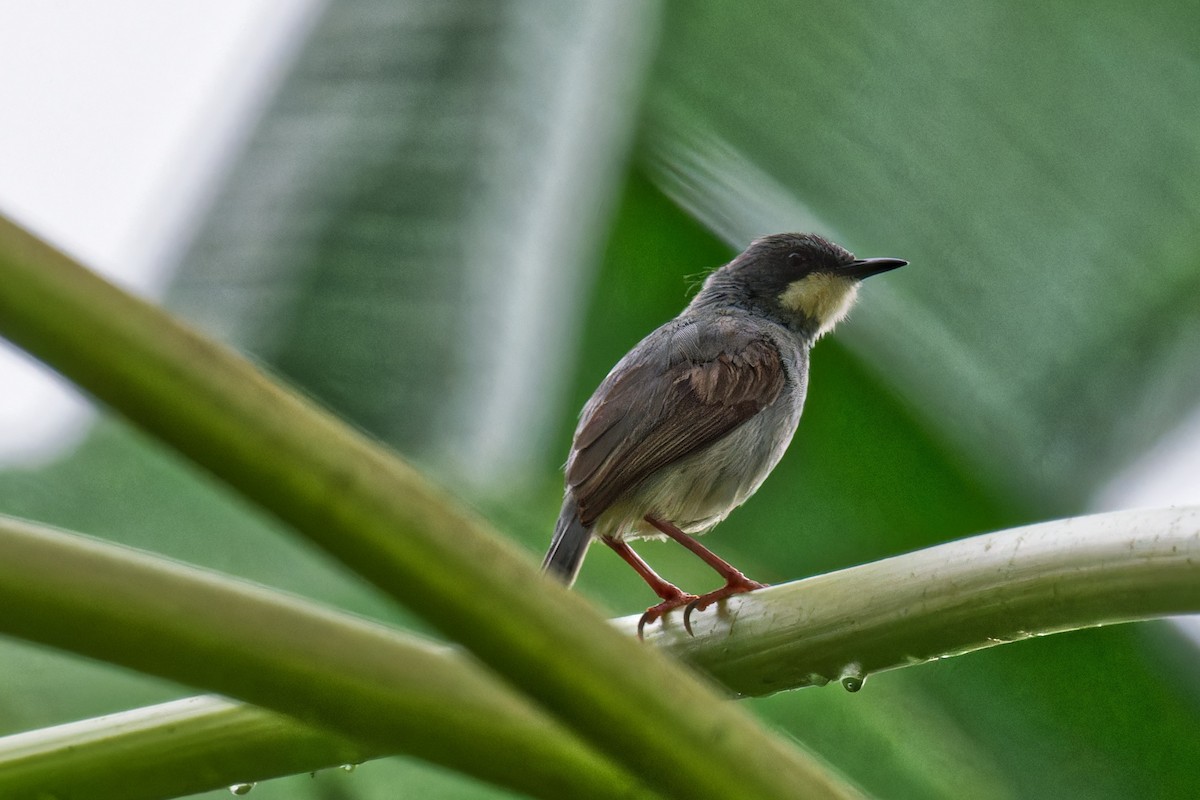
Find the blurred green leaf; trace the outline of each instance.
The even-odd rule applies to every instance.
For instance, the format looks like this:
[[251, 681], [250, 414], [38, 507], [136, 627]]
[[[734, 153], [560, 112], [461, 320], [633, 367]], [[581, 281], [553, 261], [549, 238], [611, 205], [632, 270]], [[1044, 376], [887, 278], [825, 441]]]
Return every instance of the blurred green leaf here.
[[182, 264], [172, 302], [204, 327], [255, 353], [336, 410], [386, 441], [452, 475], [493, 486], [495, 473], [538, 469], [545, 452], [544, 415], [564, 390], [563, 370], [576, 329], [570, 318], [622, 179], [657, 21], [657, 2], [600, 6], [585, 2], [450, 0], [434, 4], [366, 2], [331, 4], [253, 137]]

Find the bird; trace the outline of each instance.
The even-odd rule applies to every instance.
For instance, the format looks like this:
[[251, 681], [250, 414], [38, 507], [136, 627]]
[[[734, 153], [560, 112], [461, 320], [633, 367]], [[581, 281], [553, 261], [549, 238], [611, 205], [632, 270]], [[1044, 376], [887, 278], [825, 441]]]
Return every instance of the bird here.
[[[815, 233], [782, 233], [760, 237], [729, 262], [711, 272], [684, 311], [639, 341], [614, 367], [582, 408], [565, 468], [565, 496], [542, 570], [572, 586], [592, 541], [599, 539], [632, 567], [661, 600], [640, 617], [637, 633], [672, 610], [685, 605], [684, 626], [691, 635], [691, 614], [732, 595], [764, 588], [693, 538], [711, 529], [755, 493], [782, 457], [798, 426], [807, 390], [810, 348], [849, 313], [863, 279], [907, 265], [897, 258], [856, 259], [848, 250]], [[726, 581], [720, 589], [699, 595], [685, 592], [661, 577], [629, 546], [630, 539], [671, 538], [699, 557]]]

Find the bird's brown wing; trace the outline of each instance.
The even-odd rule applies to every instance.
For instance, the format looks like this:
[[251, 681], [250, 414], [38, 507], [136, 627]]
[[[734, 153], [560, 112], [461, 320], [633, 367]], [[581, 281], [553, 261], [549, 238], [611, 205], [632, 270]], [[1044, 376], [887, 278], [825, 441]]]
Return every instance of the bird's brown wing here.
[[583, 524], [589, 525], [622, 494], [633, 489], [658, 470], [700, 450], [724, 436], [779, 398], [786, 380], [778, 348], [760, 334], [741, 331], [729, 320], [683, 326], [671, 335], [647, 338], [606, 380], [584, 412], [567, 468], [567, 482], [575, 497]]

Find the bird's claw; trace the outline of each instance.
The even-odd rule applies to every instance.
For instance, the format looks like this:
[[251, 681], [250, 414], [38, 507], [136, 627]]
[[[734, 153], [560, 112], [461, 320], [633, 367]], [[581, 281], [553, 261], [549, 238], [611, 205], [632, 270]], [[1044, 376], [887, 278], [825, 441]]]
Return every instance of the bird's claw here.
[[742, 580], [728, 583], [723, 587], [695, 598], [687, 603], [684, 613], [683, 624], [688, 634], [694, 636], [691, 624], [691, 614], [695, 611], [702, 611], [714, 603], [736, 594], [746, 593], [763, 588], [768, 585], [744, 578]]
[[687, 604], [685, 609], [683, 619], [684, 628], [689, 635], [694, 637], [694, 632], [691, 625], [691, 614], [697, 610], [703, 611], [710, 603], [702, 601], [698, 598]]
[[638, 640], [644, 640], [644, 626], [661, 618], [670, 611], [680, 607], [685, 607], [683, 622], [686, 631], [690, 636], [695, 636], [691, 623], [691, 614], [695, 611], [702, 611], [711, 605], [732, 595], [750, 592], [768, 586], [741, 576], [735, 578], [719, 589], [699, 596], [683, 592], [663, 598], [662, 602], [647, 609], [640, 618], [637, 627]]
[[687, 605], [698, 599], [696, 595], [680, 592], [679, 595], [665, 599], [660, 603], [647, 609], [638, 621], [637, 634], [639, 640], [643, 640], [643, 633], [645, 625], [661, 618], [668, 612], [676, 608]]

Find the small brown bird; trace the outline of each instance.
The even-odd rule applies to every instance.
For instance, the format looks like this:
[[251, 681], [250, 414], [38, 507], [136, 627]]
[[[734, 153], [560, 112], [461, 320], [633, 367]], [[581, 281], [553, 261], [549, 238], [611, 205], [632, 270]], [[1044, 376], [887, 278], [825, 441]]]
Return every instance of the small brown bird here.
[[[839, 246], [815, 234], [776, 234], [756, 240], [734, 260], [711, 273], [698, 294], [680, 315], [648, 335], [614, 367], [583, 408], [566, 467], [566, 492], [558, 523], [542, 568], [572, 584], [593, 538], [599, 538], [631, 566], [662, 600], [643, 614], [637, 632], [675, 607], [687, 606], [683, 623], [690, 634], [690, 614], [731, 595], [763, 587], [701, 545], [693, 536], [711, 529], [757, 490], [782, 456], [797, 427], [806, 393], [809, 350], [849, 312], [862, 279], [906, 265], [904, 260], [885, 258], [859, 260]], [[659, 576], [628, 545], [630, 538], [672, 538], [701, 558], [725, 580], [724, 587], [699, 596], [684, 592]]]

